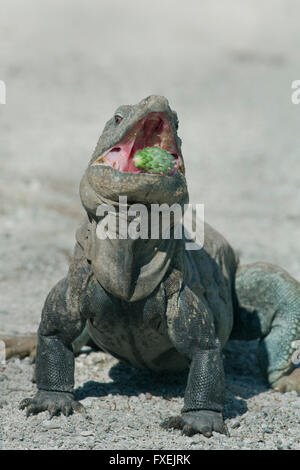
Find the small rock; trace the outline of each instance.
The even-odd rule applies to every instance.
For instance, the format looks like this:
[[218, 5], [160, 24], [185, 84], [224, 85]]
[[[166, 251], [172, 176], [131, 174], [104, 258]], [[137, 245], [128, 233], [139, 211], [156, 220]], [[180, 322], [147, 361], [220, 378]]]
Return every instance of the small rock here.
[[46, 429], [61, 429], [61, 426], [50, 420], [45, 420], [41, 422], [41, 425]]
[[263, 425], [262, 428], [262, 430], [264, 433], [271, 434], [273, 433], [273, 430], [268, 427]]
[[94, 436], [94, 435], [93, 431], [82, 431], [80, 434], [81, 436], [86, 437], [90, 436]]
[[145, 398], [148, 400], [151, 400], [152, 398], [152, 394], [148, 392], [145, 394]]
[[34, 361], [32, 357], [27, 356], [27, 357], [24, 358], [23, 361], [24, 364], [32, 364], [33, 362]]
[[283, 442], [279, 439], [275, 441], [275, 444], [278, 450], [279, 448], [279, 450], [283, 449]]
[[279, 440], [275, 441], [275, 444], [278, 450], [290, 449], [291, 447], [291, 445], [289, 441], [282, 439], [277, 439]]
[[70, 428], [69, 428], [65, 431], [69, 434], [73, 434], [74, 433], [74, 429]]
[[231, 424], [231, 428], [233, 429], [237, 429], [236, 428], [240, 427], [241, 424], [240, 421], [235, 421]]
[[139, 402], [139, 397], [133, 396], [134, 397], [129, 398], [131, 397], [127, 397], [127, 400], [130, 400], [130, 403], [134, 404], [138, 404]]
[[6, 380], [8, 380], [8, 378], [5, 374], [1, 374], [0, 377], [0, 382], [2, 382]]
[[111, 415], [109, 417], [108, 415], [107, 422], [111, 424], [112, 423], [117, 421], [117, 418]]

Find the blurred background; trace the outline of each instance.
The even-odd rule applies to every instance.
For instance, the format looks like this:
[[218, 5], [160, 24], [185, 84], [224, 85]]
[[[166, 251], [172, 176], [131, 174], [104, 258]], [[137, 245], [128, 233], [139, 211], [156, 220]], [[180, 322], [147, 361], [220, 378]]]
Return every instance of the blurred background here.
[[66, 274], [74, 243], [75, 230], [83, 214], [78, 193], [79, 182], [105, 123], [120, 104], [134, 104], [150, 94], [164, 94], [178, 114], [191, 198], [192, 203], [205, 203], [205, 219], [222, 233], [240, 254], [242, 263], [264, 260], [281, 265], [300, 280], [300, 173], [299, 140], [300, 107], [291, 103], [291, 83], [300, 77], [299, 59], [300, 31], [300, 3], [296, 0], [189, 0], [185, 2], [170, 0], [96, 0], [1, 0], [0, 29], [0, 80], [6, 81], [7, 104], [0, 107], [0, 331], [11, 333], [33, 331], [37, 328], [43, 303], [50, 288]]

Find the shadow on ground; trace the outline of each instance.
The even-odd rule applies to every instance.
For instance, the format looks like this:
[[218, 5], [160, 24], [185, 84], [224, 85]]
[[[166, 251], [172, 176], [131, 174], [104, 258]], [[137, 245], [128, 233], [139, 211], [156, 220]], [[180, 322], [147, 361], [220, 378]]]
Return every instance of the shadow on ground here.
[[[174, 373], [155, 373], [150, 371], [138, 370], [123, 362], [119, 362], [112, 367], [109, 374], [113, 381], [109, 383], [104, 383], [93, 381], [88, 381], [81, 387], [76, 390], [76, 399], [82, 400], [88, 397], [103, 397], [110, 394], [113, 395], [137, 396], [142, 393], [148, 393], [154, 396], [159, 396], [167, 400], [177, 397], [183, 398], [187, 381], [188, 372]], [[246, 400], [257, 394], [267, 391], [268, 387], [266, 382], [260, 372], [256, 359], [255, 352], [257, 345], [256, 341], [247, 342], [237, 341], [230, 341], [224, 351], [224, 363], [226, 378], [226, 402], [224, 412], [225, 419], [230, 418], [244, 414], [248, 409]]]

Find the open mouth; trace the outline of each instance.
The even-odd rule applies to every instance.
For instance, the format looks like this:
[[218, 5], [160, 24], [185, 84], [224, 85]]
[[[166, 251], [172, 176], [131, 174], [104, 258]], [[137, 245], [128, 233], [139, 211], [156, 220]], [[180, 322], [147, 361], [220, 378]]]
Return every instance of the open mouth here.
[[147, 115], [138, 122], [123, 138], [119, 143], [111, 148], [104, 154], [99, 157], [94, 161], [93, 165], [103, 165], [112, 167], [120, 172], [141, 173], [145, 173], [145, 171], [136, 167], [133, 162], [133, 158], [136, 153], [145, 148], [157, 146], [166, 151], [174, 157], [174, 168], [170, 177], [178, 171], [183, 171], [182, 160], [180, 156], [169, 120], [163, 112], [152, 112]]

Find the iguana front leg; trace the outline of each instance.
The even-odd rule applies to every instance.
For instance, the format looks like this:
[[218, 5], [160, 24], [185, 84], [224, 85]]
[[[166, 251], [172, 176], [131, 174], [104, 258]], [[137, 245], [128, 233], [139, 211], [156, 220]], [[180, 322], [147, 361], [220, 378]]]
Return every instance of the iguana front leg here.
[[182, 428], [184, 434], [191, 435], [199, 432], [208, 437], [215, 431], [226, 434], [226, 427], [223, 422], [222, 411], [225, 399], [225, 380], [220, 342], [215, 336], [215, 331], [212, 314], [208, 310], [204, 302], [193, 293], [189, 288], [185, 286], [179, 297], [178, 312], [172, 312], [168, 317], [169, 336], [178, 351], [190, 359], [191, 363], [184, 400], [184, 406], [180, 416], [173, 417], [163, 423], [162, 427]]
[[20, 405], [21, 409], [27, 408], [27, 415], [38, 413], [42, 411], [48, 410], [52, 416], [61, 412], [66, 415], [71, 414], [73, 410], [79, 410], [83, 406], [74, 400], [73, 392], [74, 382], [74, 356], [72, 348], [72, 342], [80, 334], [84, 327], [84, 322], [80, 317], [79, 312], [77, 313], [70, 311], [70, 301], [68, 301], [70, 291], [69, 284], [67, 279], [62, 279], [52, 290], [46, 300], [38, 333], [38, 340], [36, 360], [36, 382], [39, 390], [34, 398], [27, 398], [22, 401]]
[[48, 410], [52, 416], [61, 412], [67, 416], [75, 410], [83, 410], [82, 405], [74, 400], [74, 355], [72, 345], [74, 341], [83, 331], [85, 324], [85, 319], [81, 314], [81, 306], [82, 294], [88, 278], [90, 269], [86, 261], [75, 256], [75, 260], [70, 268], [68, 277], [62, 280], [52, 289], [47, 298], [43, 309], [41, 321], [38, 332], [38, 339], [35, 376], [38, 392], [33, 398], [26, 398], [21, 403], [19, 408], [27, 410], [27, 415], [34, 414]]

